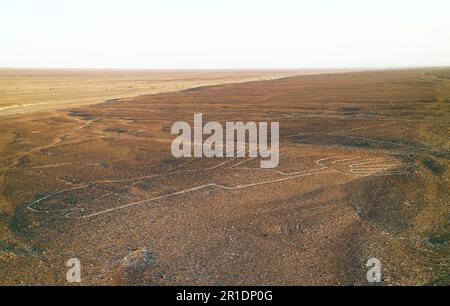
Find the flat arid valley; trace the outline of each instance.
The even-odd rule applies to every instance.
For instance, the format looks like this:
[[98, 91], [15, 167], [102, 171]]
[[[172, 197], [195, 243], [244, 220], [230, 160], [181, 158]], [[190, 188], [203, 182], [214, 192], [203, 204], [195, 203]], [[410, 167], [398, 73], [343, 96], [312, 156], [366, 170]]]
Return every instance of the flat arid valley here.
[[[0, 75], [0, 285], [66, 285], [67, 263], [72, 257], [80, 260], [82, 285], [367, 285], [368, 260], [376, 258], [381, 264], [383, 285], [450, 285], [450, 172], [450, 68], [423, 68], [418, 69], [356, 71], [161, 71], [153, 73], [119, 72], [4, 71]], [[260, 157], [174, 157], [171, 151], [173, 123], [182, 121], [192, 124], [196, 113], [203, 114], [203, 122], [279, 122], [279, 164], [275, 169], [260, 168]]]

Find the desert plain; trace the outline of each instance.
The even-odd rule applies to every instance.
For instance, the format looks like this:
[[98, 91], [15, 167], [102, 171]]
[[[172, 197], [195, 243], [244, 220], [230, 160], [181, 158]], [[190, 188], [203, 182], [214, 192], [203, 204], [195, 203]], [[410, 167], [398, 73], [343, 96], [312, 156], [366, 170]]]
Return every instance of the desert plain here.
[[[82, 284], [91, 285], [367, 285], [366, 262], [371, 258], [378, 258], [382, 265], [382, 285], [437, 285], [450, 283], [450, 179], [449, 174], [450, 140], [450, 69], [442, 68], [315, 73], [288, 72], [201, 72], [179, 75], [175, 72], [162, 72], [157, 76], [118, 74], [102, 76], [100, 72], [91, 72], [91, 76], [57, 76], [61, 72], [1, 73], [0, 127], [0, 284], [66, 285], [67, 259], [78, 258], [81, 263]], [[280, 163], [276, 169], [260, 169], [258, 158], [174, 158], [171, 153], [171, 126], [178, 121], [192, 122], [193, 113], [202, 113], [205, 121], [280, 122]]]

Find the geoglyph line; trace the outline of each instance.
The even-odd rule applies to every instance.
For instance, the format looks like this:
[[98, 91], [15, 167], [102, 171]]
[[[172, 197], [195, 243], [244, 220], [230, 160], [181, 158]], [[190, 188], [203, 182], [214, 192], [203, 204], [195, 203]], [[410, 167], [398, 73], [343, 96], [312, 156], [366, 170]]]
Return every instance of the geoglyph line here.
[[[329, 161], [329, 164], [345, 164], [360, 159], [360, 156], [355, 157], [347, 156], [339, 156], [337, 157], [326, 157], [314, 161], [320, 168], [306, 170], [289, 173], [274, 169], [246, 168], [236, 168], [235, 166], [249, 161], [253, 159], [247, 159], [232, 166], [231, 169], [259, 170], [264, 171], [272, 171], [286, 177], [277, 179], [234, 186], [229, 186], [217, 183], [210, 183], [186, 189], [140, 201], [126, 204], [83, 216], [72, 216], [76, 213], [81, 213], [85, 211], [85, 208], [54, 210], [40, 210], [34, 207], [45, 200], [67, 192], [88, 188], [97, 184], [120, 183], [131, 182], [158, 177], [162, 177], [179, 174], [215, 170], [231, 162], [236, 160], [236, 158], [230, 159], [208, 168], [194, 169], [171, 171], [164, 174], [158, 174], [127, 179], [111, 180], [101, 180], [56, 192], [39, 199], [26, 206], [32, 211], [38, 213], [65, 212], [67, 213], [63, 216], [68, 219], [87, 219], [131, 207], [142, 205], [167, 198], [193, 192], [207, 188], [214, 187], [229, 191], [245, 189], [263, 185], [279, 183], [303, 177], [336, 172], [342, 172], [339, 170], [328, 166], [324, 163]], [[358, 177], [363, 176], [399, 175], [408, 174], [408, 172], [397, 170], [385, 171], [390, 169], [391, 166], [398, 168], [399, 164], [383, 166], [361, 167], [360, 165], [371, 164], [381, 161], [385, 161], [388, 159], [372, 159], [349, 165], [350, 173]], [[174, 169], [181, 167], [190, 163], [190, 160], [172, 168]]]
[[[127, 204], [121, 206], [108, 209], [102, 211], [87, 215], [79, 217], [72, 217], [71, 215], [77, 212], [83, 212], [85, 209], [79, 209], [72, 211], [65, 215], [65, 218], [86, 219], [101, 215], [115, 211], [127, 208], [145, 204], [155, 201], [171, 197], [188, 193], [195, 191], [201, 190], [210, 187], [215, 187], [220, 188], [226, 190], [239, 190], [264, 185], [277, 183], [302, 177], [310, 175], [314, 175], [314, 173], [305, 173], [307, 174], [298, 175], [290, 177], [280, 179], [254, 183], [232, 187], [220, 184], [214, 183], [207, 184], [179, 191], [169, 194], [152, 198], [145, 200]], [[324, 173], [330, 173], [330, 171], [325, 171]]]

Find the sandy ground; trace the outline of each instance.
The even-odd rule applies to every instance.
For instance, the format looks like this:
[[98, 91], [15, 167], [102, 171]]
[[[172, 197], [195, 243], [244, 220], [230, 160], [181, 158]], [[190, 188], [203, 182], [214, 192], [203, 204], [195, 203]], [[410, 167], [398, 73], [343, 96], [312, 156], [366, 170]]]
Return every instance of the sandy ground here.
[[4, 116], [38, 112], [99, 103], [112, 99], [188, 89], [194, 87], [215, 85], [219, 84], [245, 82], [259, 80], [268, 80], [297, 75], [338, 71], [340, 70], [282, 70], [274, 71], [255, 70], [251, 71], [225, 70], [220, 71], [202, 70], [167, 71], [157, 70], [58, 70], [26, 69], [0, 69], [0, 116]]
[[[211, 285], [366, 285], [367, 259], [375, 257], [382, 262], [383, 285], [449, 284], [450, 266], [449, 186], [450, 70], [432, 70], [422, 69], [299, 76], [275, 80], [223, 85], [123, 99], [67, 110], [5, 118], [0, 121], [0, 272], [2, 284], [66, 284], [66, 260], [79, 257], [82, 265], [82, 284]], [[196, 112], [204, 113], [204, 121], [280, 121], [281, 157], [278, 169], [261, 170], [257, 159], [174, 159], [170, 152], [170, 128], [175, 121], [191, 121]]]

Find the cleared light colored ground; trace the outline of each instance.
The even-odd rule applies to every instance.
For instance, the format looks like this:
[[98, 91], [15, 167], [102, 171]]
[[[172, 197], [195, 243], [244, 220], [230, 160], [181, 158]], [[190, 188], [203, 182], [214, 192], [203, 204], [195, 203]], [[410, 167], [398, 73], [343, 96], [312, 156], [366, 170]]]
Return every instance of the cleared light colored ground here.
[[194, 87], [261, 80], [267, 80], [296, 75], [329, 72], [324, 70], [287, 70], [269, 71], [255, 70], [251, 71], [235, 70], [208, 71], [194, 70], [186, 70], [182, 71], [170, 70], [56, 70], [31, 69], [0, 69], [0, 116], [14, 115], [39, 111], [46, 111], [55, 109], [99, 103], [112, 99], [188, 89]]

